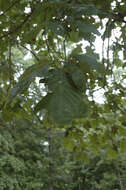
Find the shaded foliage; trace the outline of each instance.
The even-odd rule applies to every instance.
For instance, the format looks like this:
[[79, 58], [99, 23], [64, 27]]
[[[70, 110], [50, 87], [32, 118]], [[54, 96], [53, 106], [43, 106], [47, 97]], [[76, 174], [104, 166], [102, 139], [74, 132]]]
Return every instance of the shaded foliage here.
[[[125, 94], [125, 80], [126, 76], [125, 67], [125, 59], [126, 55], [125, 48], [126, 35], [125, 16], [126, 2], [123, 0], [119, 1], [107, 0], [104, 3], [99, 0], [90, 1], [80, 0], [76, 1], [50, 0], [23, 1], [11, 0], [0, 0], [0, 96], [0, 133], [1, 159], [0, 163], [1, 189], [49, 189], [83, 189], [83, 187], [93, 189], [125, 189], [125, 183], [123, 179], [125, 176], [124, 159], [126, 148], [126, 128], [125, 115], [126, 111]], [[96, 102], [95, 93], [99, 89], [104, 91], [103, 105]], [[101, 47], [102, 55], [97, 53], [95, 44], [97, 39], [100, 39], [99, 47]], [[87, 162], [90, 161], [89, 165], [84, 166], [80, 164], [81, 161]], [[58, 156], [56, 152], [57, 146], [60, 150]], [[43, 149], [44, 144], [47, 140], [47, 147]], [[66, 166], [67, 172], [61, 172]], [[57, 131], [64, 133], [58, 136]], [[79, 170], [76, 165], [79, 161]], [[48, 165], [46, 169], [42, 164]], [[65, 156], [67, 156], [67, 160], [65, 162]], [[57, 135], [53, 135], [54, 131]], [[68, 182], [67, 177], [71, 183]]]

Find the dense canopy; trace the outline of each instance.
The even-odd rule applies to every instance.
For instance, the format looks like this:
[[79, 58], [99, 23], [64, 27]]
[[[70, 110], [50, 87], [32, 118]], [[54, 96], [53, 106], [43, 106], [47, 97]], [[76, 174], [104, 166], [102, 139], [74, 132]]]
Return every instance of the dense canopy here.
[[[20, 190], [21, 188], [28, 190], [45, 188], [43, 189], [48, 189], [50, 183], [50, 190], [61, 188], [64, 189], [83, 189], [83, 185], [77, 186], [75, 185], [85, 183], [87, 189], [92, 188], [89, 178], [85, 178], [85, 182], [82, 183], [81, 177], [77, 177], [87, 170], [82, 166], [74, 165], [74, 162], [86, 162], [94, 160], [106, 158], [105, 163], [112, 172], [113, 165], [111, 163], [114, 159], [114, 165], [117, 175], [113, 177], [113, 184], [103, 188], [124, 189], [123, 181], [120, 176], [119, 166], [120, 162], [123, 174], [124, 157], [126, 149], [126, 121], [125, 117], [126, 113], [126, 51], [126, 4], [125, 0], [54, 0], [0, 0], [0, 145], [1, 149], [0, 168], [5, 171], [0, 170], [0, 189]], [[57, 164], [53, 162], [59, 163], [59, 168], [64, 162], [63, 167], [68, 167], [67, 162], [72, 166], [66, 172], [62, 173], [62, 168], [56, 169], [57, 175], [61, 174], [66, 176], [58, 183], [54, 183], [54, 178], [52, 177], [53, 169]], [[94, 189], [103, 189], [102, 183], [94, 179], [93, 185]], [[67, 179], [68, 175], [72, 181], [69, 187]], [[102, 99], [102, 104], [96, 96], [99, 93]], [[11, 177], [11, 169], [14, 169], [13, 177]], [[79, 180], [74, 185], [74, 177]], [[61, 150], [56, 154], [57, 147]], [[43, 163], [47, 164], [47, 168], [44, 168]], [[118, 175], [119, 183], [115, 182]], [[99, 161], [99, 167], [103, 164]], [[75, 172], [77, 167], [79, 174]], [[50, 175], [50, 182], [47, 177]], [[58, 155], [60, 162], [58, 160], [56, 155]], [[53, 156], [53, 161], [49, 158]], [[40, 181], [42, 177], [44, 182]], [[63, 160], [67, 157], [66, 162]], [[94, 183], [97, 182], [99, 186]]]

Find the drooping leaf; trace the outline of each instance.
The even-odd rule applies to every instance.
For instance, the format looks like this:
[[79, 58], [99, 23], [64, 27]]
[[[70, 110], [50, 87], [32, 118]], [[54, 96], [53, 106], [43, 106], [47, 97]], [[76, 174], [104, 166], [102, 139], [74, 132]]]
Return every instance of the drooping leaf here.
[[69, 83], [69, 82], [66, 77], [62, 71], [58, 70], [59, 71], [53, 71], [53, 78], [52, 76], [49, 80], [48, 78], [47, 84], [49, 88], [51, 91], [52, 92], [48, 94], [36, 105], [35, 110], [36, 112], [40, 110], [46, 109], [48, 111], [50, 119], [55, 121], [56, 123], [63, 124], [67, 124], [71, 122], [73, 118], [79, 118], [84, 117], [87, 113], [88, 110], [87, 105], [84, 99], [84, 97], [81, 93], [74, 91], [74, 90]]
[[48, 93], [45, 97], [43, 97], [35, 107], [34, 111], [37, 112], [41, 110], [47, 109], [48, 103], [50, 102], [52, 95], [52, 93]]
[[[35, 109], [35, 111], [39, 111], [40, 110], [45, 109], [48, 111], [50, 119], [54, 120], [56, 123], [63, 124], [67, 124], [71, 123], [72, 119], [77, 118], [81, 118], [86, 116], [88, 110], [87, 105], [84, 101], [82, 96], [80, 96], [72, 90], [68, 89], [64, 88], [66, 87], [61, 87], [59, 86], [55, 93], [45, 96], [38, 104]], [[46, 100], [48, 100], [48, 101], [45, 105]], [[43, 102], [44, 100], [44, 104]]]
[[9, 99], [11, 100], [16, 96], [21, 93], [22, 93], [27, 90], [27, 89], [35, 77], [45, 77], [47, 75], [49, 66], [47, 63], [46, 65], [40, 64], [36, 64], [31, 66], [23, 73], [23, 74], [19, 79], [19, 81], [11, 91], [10, 90]]

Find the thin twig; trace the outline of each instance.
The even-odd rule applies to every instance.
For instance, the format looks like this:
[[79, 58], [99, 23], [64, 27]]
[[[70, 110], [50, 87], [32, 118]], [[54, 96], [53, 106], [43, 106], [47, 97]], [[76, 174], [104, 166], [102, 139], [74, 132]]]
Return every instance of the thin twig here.
[[34, 53], [36, 52], [33, 52], [33, 51], [22, 44], [18, 44], [28, 51], [34, 56], [37, 61], [40, 61], [39, 57]]
[[104, 66], [104, 40], [103, 38], [102, 47], [102, 62]]
[[67, 58], [66, 53], [66, 39], [64, 39], [63, 44], [64, 54], [65, 62]]
[[100, 87], [100, 88], [92, 90], [91, 92], [93, 93], [103, 89], [103, 87]]
[[110, 62], [109, 61], [109, 50], [110, 42], [110, 38], [108, 36], [108, 40], [107, 51], [107, 66], [106, 71], [108, 71]]

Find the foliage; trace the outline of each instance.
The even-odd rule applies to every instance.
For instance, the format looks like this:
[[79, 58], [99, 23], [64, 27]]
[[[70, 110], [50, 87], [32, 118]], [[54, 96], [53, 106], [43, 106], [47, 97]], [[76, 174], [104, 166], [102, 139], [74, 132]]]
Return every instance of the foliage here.
[[[126, 129], [125, 114], [126, 110], [125, 93], [125, 81], [126, 75], [125, 68], [126, 50], [126, 36], [125, 15], [126, 4], [124, 0], [119, 1], [107, 0], [104, 3], [99, 0], [88, 1], [84, 0], [42, 0], [38, 0], [34, 1], [26, 0], [19, 1], [15, 0], [0, 0], [0, 96], [0, 138], [1, 154], [0, 163], [1, 189], [40, 189], [42, 184], [44, 189], [48, 189], [49, 185], [49, 181], [48, 177], [50, 174], [50, 190], [58, 188], [81, 189], [84, 184], [85, 188], [104, 189], [125, 189], [123, 164], [125, 163], [123, 159], [126, 149]], [[52, 153], [54, 150], [54, 158], [58, 164], [56, 154], [56, 146], [57, 148], [60, 141], [60, 146], [59, 159], [63, 154], [63, 161], [68, 155], [68, 162], [71, 167], [70, 154], [76, 160], [72, 160], [72, 170], [68, 169], [69, 175], [65, 175], [64, 179], [70, 176], [71, 187], [66, 179], [66, 187], [62, 185], [64, 181], [59, 184], [54, 183], [55, 179], [52, 176], [54, 166], [50, 160], [46, 162], [46, 150], [52, 159]], [[99, 170], [94, 172], [89, 171], [89, 174], [96, 177], [92, 183], [89, 181], [90, 177], [86, 178], [82, 183], [81, 172], [79, 168], [79, 174], [71, 173], [77, 162], [85, 161], [85, 163], [89, 161], [93, 162], [92, 156], [97, 158], [98, 154], [100, 161], [100, 166], [105, 173], [99, 177]], [[114, 164], [114, 168], [118, 176], [120, 176], [118, 184], [116, 175], [103, 169], [102, 165], [103, 159], [105, 165], [108, 160], [110, 166]], [[100, 104], [95, 101], [95, 92], [99, 89], [104, 90], [104, 103]], [[95, 43], [100, 38], [102, 45], [102, 56], [96, 52]], [[53, 138], [53, 132], [61, 131], [66, 134], [59, 136], [62, 138], [56, 141], [57, 136]], [[41, 150], [41, 139], [43, 142], [48, 141], [48, 149]], [[43, 167], [38, 168], [44, 161], [48, 166], [48, 170]], [[40, 131], [44, 131], [44, 135], [50, 133], [48, 140], [42, 135]], [[121, 161], [122, 168], [118, 169], [118, 165]], [[70, 152], [64, 154], [64, 148]], [[52, 144], [52, 138], [55, 147], [51, 148]], [[74, 185], [74, 177], [78, 179]], [[61, 166], [55, 170], [59, 175], [58, 170]], [[45, 183], [40, 182], [42, 177]], [[63, 167], [68, 167], [65, 162]], [[88, 170], [84, 169], [88, 176]], [[107, 161], [102, 158], [103, 154]], [[90, 168], [90, 164], [85, 166]], [[82, 185], [76, 187], [78, 183]], [[48, 130], [53, 127], [52, 131]], [[111, 178], [112, 180], [106, 183]], [[119, 31], [118, 35], [115, 34]]]

